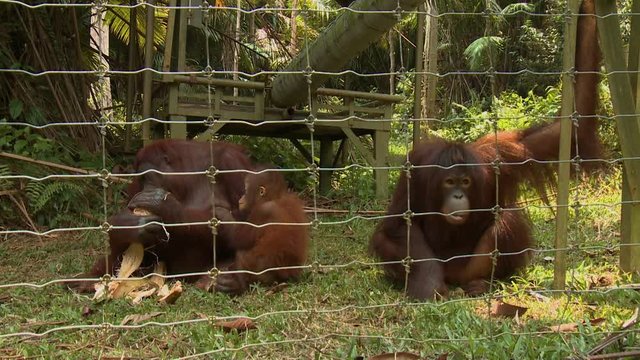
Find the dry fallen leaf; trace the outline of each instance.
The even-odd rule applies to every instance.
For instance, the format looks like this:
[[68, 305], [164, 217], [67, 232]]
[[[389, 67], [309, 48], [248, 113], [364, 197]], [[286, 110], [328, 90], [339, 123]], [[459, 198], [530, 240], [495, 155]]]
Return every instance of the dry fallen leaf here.
[[611, 286], [614, 282], [614, 278], [613, 274], [604, 274], [602, 275], [594, 275], [590, 276], [588, 285], [589, 289]]
[[128, 294], [128, 297], [132, 299], [132, 304], [136, 305], [142, 302], [143, 299], [152, 296], [157, 290], [157, 288], [153, 287], [149, 288], [151, 289], [143, 290], [133, 291]]
[[110, 298], [116, 299], [124, 297], [128, 295], [133, 292], [146, 291], [151, 285], [149, 281], [145, 279], [141, 279], [137, 280], [130, 280], [113, 282], [118, 285], [109, 293]]
[[490, 315], [494, 317], [510, 317], [508, 318], [518, 317], [522, 316], [528, 309], [524, 307], [519, 306], [506, 303], [500, 300], [497, 300], [492, 303]]
[[[558, 325], [550, 326], [549, 329], [555, 332], [572, 332], [577, 331], [579, 326], [587, 324], [587, 321], [583, 320], [578, 322], [572, 323], [567, 323]], [[605, 318], [597, 318], [589, 321], [592, 326], [597, 326], [605, 322]]]
[[86, 317], [92, 314], [94, 311], [91, 307], [87, 306], [84, 306], [82, 309], [82, 313], [81, 313], [83, 317]]
[[229, 332], [233, 330], [240, 332], [245, 331], [251, 329], [255, 329], [256, 327], [255, 323], [251, 319], [247, 318], [238, 318], [231, 321], [218, 321], [214, 324], [221, 327], [225, 332]]
[[288, 284], [286, 283], [279, 283], [269, 288], [265, 293], [265, 295], [272, 295], [276, 293], [280, 292], [288, 287]]
[[376, 355], [372, 357], [369, 358], [369, 360], [418, 360], [422, 359], [420, 356], [412, 353], [404, 352], [396, 352], [394, 353], [387, 353]]
[[120, 325], [134, 324], [138, 324], [149, 320], [160, 315], [164, 314], [164, 312], [152, 312], [154, 313], [142, 314], [132, 314], [128, 315], [121, 321]]
[[[158, 302], [164, 304], [172, 304], [176, 302], [177, 300], [181, 295], [183, 291], [183, 289], [182, 285], [180, 281], [178, 281], [174, 284], [173, 284], [171, 288], [167, 294], [162, 295]], [[158, 295], [160, 296], [160, 292]]]

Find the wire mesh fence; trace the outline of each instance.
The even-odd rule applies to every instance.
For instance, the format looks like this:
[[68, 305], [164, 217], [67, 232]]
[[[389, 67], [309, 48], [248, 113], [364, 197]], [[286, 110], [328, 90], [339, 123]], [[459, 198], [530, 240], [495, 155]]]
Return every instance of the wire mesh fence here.
[[[637, 68], [582, 71], [549, 60], [545, 69], [513, 68], [500, 61], [514, 55], [504, 42], [510, 21], [523, 26], [547, 18], [575, 26], [581, 16], [561, 2], [501, 5], [490, 1], [468, 6], [430, 2], [430, 12], [408, 0], [385, 3], [385, 11], [365, 7], [383, 2], [358, 0], [350, 7], [340, 7], [328, 1], [214, 1], [53, 3], [0, 0], [0, 17], [17, 17], [26, 30], [46, 16], [75, 18], [78, 37], [91, 43], [93, 63], [46, 66], [35, 46], [24, 59], [11, 59], [9, 46], [0, 49], [2, 83], [16, 86], [2, 96], [7, 120], [0, 122], [0, 199], [3, 213], [0, 223], [0, 310], [3, 314], [0, 357], [203, 358], [367, 358], [390, 353], [407, 358], [610, 358], [638, 356], [637, 319], [638, 286], [630, 274], [618, 272], [618, 257], [632, 253], [634, 242], [621, 242], [620, 213], [623, 205], [634, 207], [637, 201], [621, 197], [623, 165], [639, 159], [620, 151], [613, 123], [637, 120], [637, 113], [613, 114], [605, 86], [600, 93], [601, 113], [597, 118], [611, 155], [585, 159], [569, 154], [581, 152], [578, 134], [582, 119], [573, 111], [540, 95], [517, 111], [508, 111], [504, 94], [522, 77], [528, 86], [536, 76], [555, 86], [561, 77], [566, 85], [582, 74], [637, 76]], [[227, 194], [219, 192], [226, 175], [274, 172], [305, 178], [296, 186], [306, 202], [307, 221], [254, 223], [219, 211], [231, 205]], [[353, 62], [336, 71], [324, 71], [309, 50], [344, 13], [389, 15], [396, 23], [381, 49], [397, 47], [385, 67]], [[218, 252], [226, 240], [222, 230], [236, 225], [268, 230], [280, 226], [308, 228], [311, 233], [308, 259], [303, 264], [272, 266], [256, 271], [230, 267]], [[191, 271], [160, 273], [150, 268], [140, 277], [86, 276], [96, 256], [106, 273], [116, 231], [142, 231], [160, 226], [162, 241], [185, 243], [176, 249], [191, 263], [204, 256], [207, 266], [183, 266]], [[416, 44], [411, 39], [420, 15], [444, 22], [467, 21], [481, 28], [474, 33], [488, 43], [476, 54], [485, 60], [460, 70], [445, 66], [443, 71], [415, 71]], [[182, 134], [194, 137], [210, 131], [198, 146], [207, 154], [186, 172], [167, 166], [146, 166], [138, 162], [130, 173], [112, 169], [114, 142]], [[128, 205], [122, 188], [157, 177], [176, 183], [186, 182], [184, 214], [200, 206], [199, 215], [168, 222], [161, 217], [135, 224], [112, 223], [113, 215]], [[411, 297], [411, 278], [424, 265], [447, 272], [475, 259], [491, 261], [482, 295], [471, 297], [452, 286], [447, 296], [436, 301]], [[217, 141], [244, 141], [252, 129], [262, 136], [290, 138], [285, 132], [294, 130], [307, 161], [294, 163], [292, 154], [265, 154], [267, 145], [246, 145], [255, 159], [285, 158], [277, 169], [219, 168]], [[72, 283], [108, 284], [158, 279], [186, 281], [184, 294], [173, 306], [147, 299], [133, 306], [129, 299], [96, 301], [60, 286]], [[449, 211], [423, 205], [440, 196], [412, 183], [422, 173], [482, 173], [480, 188], [492, 205]], [[564, 158], [503, 157], [506, 131], [565, 121], [575, 141]], [[483, 134], [490, 156], [445, 164], [412, 157], [414, 130], [473, 143]], [[480, 234], [490, 248], [477, 250], [474, 243], [439, 244], [440, 239], [429, 240], [443, 252], [426, 255], [410, 251], [429, 236], [415, 236], [428, 220], [461, 216], [486, 218], [466, 235]], [[65, 140], [96, 134], [92, 148], [98, 156], [90, 166], [37, 159], [39, 141], [29, 137], [31, 133], [50, 134], [70, 128], [84, 129]], [[209, 279], [214, 287], [221, 277], [240, 274], [261, 275], [281, 271], [302, 271], [301, 278], [286, 285], [258, 286], [238, 297], [196, 289], [192, 280]], [[438, 90], [446, 116], [413, 115], [413, 81], [417, 75], [446, 81]], [[514, 214], [527, 213], [535, 242], [514, 250], [501, 244], [500, 231], [484, 232]], [[397, 219], [404, 256], [384, 260], [369, 251], [370, 238], [390, 219]], [[276, 111], [268, 99], [277, 88], [274, 78], [295, 74], [305, 81], [300, 104]], [[531, 177], [561, 166], [557, 191], [548, 181], [542, 194], [504, 182], [514, 169], [534, 168]], [[53, 96], [60, 106], [59, 116], [27, 117], [26, 104], [12, 100], [32, 88]], [[322, 103], [317, 89], [321, 87], [383, 89], [402, 98], [391, 112], [362, 94], [330, 93]], [[104, 79], [134, 79], [122, 106], [104, 106]], [[148, 64], [124, 65], [127, 57], [105, 47], [110, 32], [140, 58], [150, 49], [159, 55]], [[393, 179], [380, 193], [404, 186], [403, 206], [386, 210], [390, 195], [376, 201], [372, 189], [380, 173]], [[323, 142], [336, 140], [332, 127], [351, 142], [346, 160], [325, 162]], [[513, 278], [499, 282], [498, 259], [522, 256], [533, 260]], [[626, 34], [632, 33], [636, 4], [624, 3], [620, 14], [596, 14], [598, 20], [616, 17]], [[459, 83], [475, 95], [491, 98], [478, 109], [463, 109]], [[57, 98], [62, 85], [93, 109], [88, 112]], [[566, 288], [552, 285], [559, 260], [563, 255], [568, 266]], [[394, 286], [384, 275], [391, 266], [401, 267], [403, 280]], [[197, 100], [192, 114], [171, 108], [189, 96]], [[440, 230], [430, 223], [435, 235], [454, 241], [462, 230]], [[93, 90], [68, 88], [72, 76], [84, 79]], [[334, 196], [319, 193], [322, 179], [329, 174]], [[190, 241], [195, 229], [205, 229], [206, 245]], [[88, 200], [94, 213], [77, 213], [74, 205]], [[140, 89], [141, 75], [153, 76], [155, 87]], [[165, 49], [169, 39], [176, 48], [192, 42], [176, 56]], [[300, 31], [282, 42], [278, 27]], [[287, 69], [292, 58], [307, 61], [301, 69]], [[582, 167], [604, 167], [588, 177], [581, 175]], [[144, 31], [151, 27], [154, 41], [146, 48]], [[376, 153], [377, 137], [392, 153]], [[240, 112], [255, 113], [267, 98], [259, 120]], [[151, 13], [157, 23], [148, 28], [142, 19]], [[454, 25], [438, 35], [452, 41]], [[147, 248], [158, 262], [169, 255]], [[98, 32], [92, 41], [77, 28]], [[273, 148], [293, 152], [301, 150], [294, 145]], [[139, 26], [122, 31], [134, 16]], [[190, 159], [197, 156], [185, 151], [174, 156]], [[42, 42], [55, 37], [33, 32]], [[511, 193], [519, 194], [517, 202], [503, 199]], [[543, 34], [544, 23], [529, 27]], [[126, 92], [117, 85], [109, 93]], [[565, 43], [560, 30], [555, 42]], [[24, 65], [34, 58], [40, 66]], [[188, 23], [173, 22], [184, 15]], [[359, 125], [369, 131], [355, 133]]]

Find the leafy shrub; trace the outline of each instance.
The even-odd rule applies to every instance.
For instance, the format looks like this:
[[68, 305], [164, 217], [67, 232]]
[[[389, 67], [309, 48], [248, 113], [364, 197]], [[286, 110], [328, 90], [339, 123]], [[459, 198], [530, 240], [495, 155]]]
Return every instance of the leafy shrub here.
[[[0, 225], [15, 227], [25, 220], [22, 213], [15, 210], [15, 201], [24, 201], [27, 212], [36, 225], [51, 228], [87, 224], [90, 220], [103, 212], [103, 193], [100, 185], [96, 179], [51, 179], [39, 181], [23, 179], [15, 180], [0, 180], [0, 191], [6, 191], [12, 196], [0, 196], [0, 209], [3, 215], [0, 219]], [[0, 151], [6, 152], [30, 158], [97, 171], [102, 168], [102, 156], [78, 149], [72, 139], [60, 142], [46, 138], [28, 127], [6, 126], [0, 125]], [[67, 173], [59, 170], [25, 161], [13, 160], [3, 161], [0, 167], [0, 176], [25, 175], [40, 178], [56, 173]], [[117, 207], [118, 187], [114, 186], [115, 199], [108, 205]]]

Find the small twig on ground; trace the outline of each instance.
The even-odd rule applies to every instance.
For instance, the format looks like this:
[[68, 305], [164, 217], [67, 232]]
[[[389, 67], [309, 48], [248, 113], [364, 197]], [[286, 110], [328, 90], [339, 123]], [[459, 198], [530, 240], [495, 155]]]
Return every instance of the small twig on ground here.
[[305, 207], [305, 212], [309, 213], [328, 214], [346, 214], [369, 215], [376, 215], [385, 214], [385, 211], [369, 210], [364, 210], [352, 211], [348, 210], [330, 209], [317, 208], [309, 207]]
[[619, 359], [628, 359], [640, 357], [640, 349], [635, 351], [621, 352], [613, 353], [598, 355], [593, 355], [588, 357], [587, 359], [590, 360], [596, 360]]
[[[637, 324], [640, 308], [636, 308], [632, 316], [627, 320], [626, 320], [620, 328], [621, 332], [615, 334], [611, 334], [604, 339], [595, 347], [587, 353], [589, 359], [613, 359], [619, 357], [609, 357], [615, 354], [596, 355], [611, 345], [615, 343], [620, 339], [627, 335], [626, 330], [632, 327]], [[618, 355], [621, 357], [632, 356], [630, 355]], [[617, 353], [620, 354], [628, 354], [626, 353]], [[606, 356], [604, 357], [597, 357], [599, 356]]]
[[[32, 219], [31, 219], [25, 206], [23, 201], [20, 198], [20, 201], [15, 197], [9, 193], [9, 197], [15, 205], [18, 208], [33, 231], [38, 232], [38, 230], [35, 224]], [[38, 236], [38, 237], [41, 243], [43, 241], [42, 240], [40, 236]]]

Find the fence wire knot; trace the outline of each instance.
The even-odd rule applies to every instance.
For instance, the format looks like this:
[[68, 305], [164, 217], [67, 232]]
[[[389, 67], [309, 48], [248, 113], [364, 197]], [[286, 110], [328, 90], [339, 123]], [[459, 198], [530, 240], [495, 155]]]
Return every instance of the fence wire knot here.
[[213, 229], [215, 230], [220, 224], [220, 220], [214, 217], [209, 220], [209, 226]]
[[309, 175], [314, 183], [317, 183], [319, 178], [319, 168], [317, 164], [315, 163], [311, 163], [308, 168]]
[[580, 201], [576, 199], [572, 204], [571, 206], [574, 210], [574, 211], [578, 212], [582, 205]]
[[405, 270], [406, 273], [410, 273], [411, 269], [411, 265], [414, 263], [414, 259], [413, 259], [409, 256], [408, 256], [401, 260], [401, 264]]
[[314, 71], [312, 67], [311, 66], [307, 66], [306, 68], [302, 70], [302, 73], [306, 78], [307, 83], [310, 84], [312, 83], [312, 76]]
[[93, 2], [93, 6], [96, 12], [103, 12], [106, 4], [106, 0], [96, 0]]
[[316, 218], [311, 221], [311, 226], [313, 230], [318, 230], [320, 226], [323, 223], [317, 218]]
[[220, 272], [220, 270], [216, 267], [214, 267], [208, 271], [208, 275], [211, 281], [211, 285], [212, 287], [216, 285], [218, 276], [219, 276]]
[[394, 11], [394, 16], [395, 16], [397, 21], [400, 21], [402, 18], [402, 14], [403, 16], [404, 11], [400, 5], [400, 3], [398, 0], [397, 6]]
[[500, 205], [496, 205], [492, 207], [491, 212], [493, 214], [496, 216], [498, 216], [503, 212], [503, 208]]
[[496, 75], [496, 71], [494, 67], [490, 66], [486, 71], [486, 74], [489, 79], [492, 80], [494, 79]]
[[413, 164], [409, 161], [407, 160], [403, 165], [403, 171], [406, 171], [404, 172], [409, 173], [412, 168], [413, 170]]
[[208, 12], [208, 11], [211, 7], [212, 6], [208, 3], [209, 2], [205, 0], [205, 1], [202, 2], [201, 7], [203, 11]]
[[215, 70], [209, 65], [207, 65], [203, 70], [203, 74], [207, 76], [209, 78], [213, 77]]
[[314, 275], [315, 274], [319, 273], [322, 267], [322, 266], [318, 261], [314, 261], [311, 265], [311, 271]]
[[571, 161], [575, 165], [579, 167], [582, 164], [583, 160], [579, 155], [577, 155], [573, 157]]
[[112, 225], [109, 222], [105, 221], [105, 222], [101, 224], [100, 229], [103, 233], [107, 233], [112, 229]]
[[113, 279], [111, 275], [109, 274], [105, 274], [101, 276], [100, 281], [103, 285], [107, 287], [109, 284]]
[[108, 188], [109, 186], [109, 181], [111, 174], [108, 170], [103, 168], [98, 173], [98, 177], [101, 183], [101, 186], [104, 188]]
[[502, 162], [500, 158], [497, 158], [492, 161], [491, 165], [496, 175], [500, 175], [501, 173], [501, 166]]
[[218, 173], [218, 169], [214, 166], [213, 165], [209, 167], [206, 172], [206, 176], [210, 179], [210, 183], [213, 184], [217, 183], [216, 182], [216, 176]]
[[204, 124], [204, 125], [210, 128], [216, 124], [216, 120], [215, 117], [211, 116], [209, 116], [205, 119]]
[[316, 120], [317, 120], [315, 116], [312, 114], [311, 114], [306, 117], [305, 122], [309, 125], [313, 126]]
[[580, 115], [577, 111], [574, 111], [570, 116], [570, 118], [574, 127], [578, 128], [579, 127], [579, 123]]

